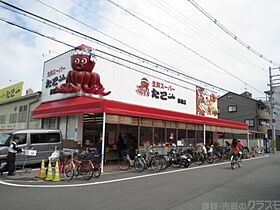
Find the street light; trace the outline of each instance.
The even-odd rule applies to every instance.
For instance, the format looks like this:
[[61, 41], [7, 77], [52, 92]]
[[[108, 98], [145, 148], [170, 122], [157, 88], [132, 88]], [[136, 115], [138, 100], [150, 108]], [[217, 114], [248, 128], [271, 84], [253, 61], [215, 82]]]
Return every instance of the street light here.
[[269, 67], [269, 71], [270, 89], [270, 125], [272, 133], [272, 137], [273, 149], [272, 147], [273, 153], [275, 153], [276, 145], [275, 124], [274, 113], [273, 108], [274, 110], [273, 96], [273, 92], [274, 94], [273, 88], [274, 88], [280, 85], [280, 82], [278, 82], [280, 79], [280, 75], [278, 74], [276, 74], [272, 75], [272, 70], [280, 70], [280, 67], [274, 67], [276, 68]]

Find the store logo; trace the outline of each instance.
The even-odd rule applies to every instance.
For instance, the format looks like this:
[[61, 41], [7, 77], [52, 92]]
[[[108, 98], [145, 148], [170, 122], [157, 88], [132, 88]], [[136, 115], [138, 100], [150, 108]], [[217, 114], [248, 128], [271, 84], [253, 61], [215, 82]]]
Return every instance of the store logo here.
[[71, 62], [72, 70], [67, 73], [66, 83], [63, 84], [56, 87], [55, 92], [58, 93], [76, 93], [82, 91], [86, 93], [105, 96], [110, 94], [112, 91], [105, 92], [105, 89], [101, 83], [99, 74], [92, 71], [96, 63], [96, 57], [91, 47], [85, 45], [81, 45], [73, 49], [73, 54], [71, 57]]
[[136, 92], [138, 94], [141, 96], [144, 96], [148, 97], [149, 95], [149, 81], [145, 78], [143, 78], [142, 77], [141, 82], [139, 86], [135, 86], [137, 87]]

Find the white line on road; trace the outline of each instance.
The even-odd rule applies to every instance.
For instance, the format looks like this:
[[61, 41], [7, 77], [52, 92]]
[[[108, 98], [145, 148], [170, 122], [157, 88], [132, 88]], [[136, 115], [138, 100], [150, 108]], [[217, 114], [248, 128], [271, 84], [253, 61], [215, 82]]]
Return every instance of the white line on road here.
[[[106, 184], [110, 183], [119, 182], [137, 179], [149, 177], [175, 173], [186, 171], [199, 169], [204, 168], [213, 167], [221, 165], [229, 164], [231, 162], [225, 162], [221, 163], [213, 164], [209, 165], [205, 165], [197, 167], [187, 168], [169, 171], [162, 172], [158, 173], [149, 174], [137, 176], [122, 178], [110, 180], [97, 182], [87, 183], [78, 184], [60, 185], [55, 185], [57, 184], [51, 185], [35, 185], [19, 184], [6, 182], [9, 181], [11, 180], [4, 181], [0, 181], [0, 184], [10, 186], [16, 187], [35, 188], [59, 188], [74, 187], [78, 187], [95, 185]], [[245, 159], [241, 161], [246, 161], [259, 159], [269, 157], [268, 155], [264, 155], [266, 156], [257, 157], [249, 159]]]

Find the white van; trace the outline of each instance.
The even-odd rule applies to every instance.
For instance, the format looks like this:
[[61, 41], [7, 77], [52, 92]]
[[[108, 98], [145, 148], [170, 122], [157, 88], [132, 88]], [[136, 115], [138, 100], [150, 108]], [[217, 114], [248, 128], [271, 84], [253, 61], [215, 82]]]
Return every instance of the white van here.
[[[25, 130], [15, 130], [0, 132], [0, 166], [2, 162], [6, 162], [8, 151], [8, 147], [10, 143], [14, 136], [19, 136], [19, 142], [18, 147], [22, 148], [26, 152], [20, 153], [16, 155], [16, 165], [29, 164], [33, 164], [40, 163], [42, 159], [47, 160], [48, 158], [55, 149], [62, 151], [62, 135], [60, 130], [32, 129], [27, 129]], [[31, 153], [27, 153], [29, 150]]]

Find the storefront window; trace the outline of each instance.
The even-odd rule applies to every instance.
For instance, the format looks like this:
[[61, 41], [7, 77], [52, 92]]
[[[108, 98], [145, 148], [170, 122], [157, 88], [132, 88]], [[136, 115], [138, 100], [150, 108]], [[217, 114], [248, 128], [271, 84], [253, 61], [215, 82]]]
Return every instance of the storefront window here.
[[[135, 144], [138, 146], [138, 140], [137, 142], [138, 132], [138, 126], [121, 125], [120, 126], [120, 134], [121, 132], [124, 140], [124, 144], [126, 145], [130, 145]], [[131, 142], [132, 141], [134, 142]]]
[[140, 127], [140, 146], [149, 147], [151, 145], [153, 145], [153, 139], [152, 141], [153, 133], [153, 128], [151, 127]]
[[[85, 114], [83, 117], [83, 145], [85, 145], [89, 147], [97, 147], [98, 144], [100, 139], [102, 136], [103, 117], [103, 115], [101, 114]], [[105, 138], [105, 148], [108, 144], [108, 140], [106, 135]]]
[[187, 140], [186, 135], [187, 134], [185, 129], [178, 129], [178, 141], [181, 141], [181, 144], [185, 146], [187, 146], [187, 143], [184, 142]]
[[195, 130], [188, 130], [187, 133], [187, 141], [186, 139], [185, 144], [194, 146], [195, 144]]
[[117, 137], [117, 125], [115, 124], [106, 124], [106, 133], [108, 137], [108, 145], [116, 145], [117, 139], [118, 135]]
[[76, 121], [76, 117], [74, 116], [69, 116], [67, 122], [67, 128], [66, 139], [70, 140], [71, 139], [73, 140], [75, 136]]
[[176, 144], [177, 142], [176, 129], [168, 128], [167, 127], [167, 131], [166, 142], [169, 142], [171, 144]]
[[204, 132], [200, 130], [197, 130], [196, 133], [196, 139], [195, 143], [197, 144], [200, 143], [204, 143]]
[[155, 126], [154, 131], [154, 144], [159, 146], [163, 145], [163, 144], [165, 141], [165, 128], [156, 128]]
[[67, 117], [60, 117], [59, 124], [59, 129], [61, 130], [63, 138], [64, 140], [66, 137], [66, 131], [67, 121]]

